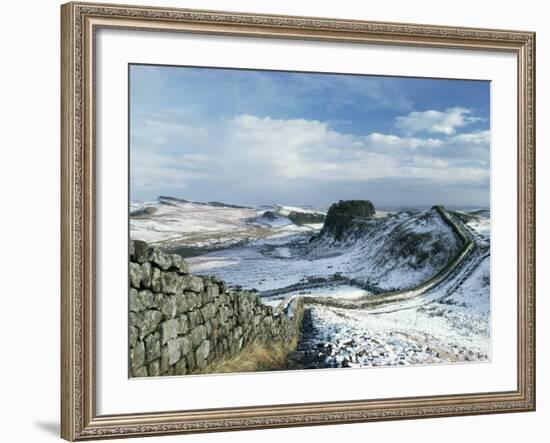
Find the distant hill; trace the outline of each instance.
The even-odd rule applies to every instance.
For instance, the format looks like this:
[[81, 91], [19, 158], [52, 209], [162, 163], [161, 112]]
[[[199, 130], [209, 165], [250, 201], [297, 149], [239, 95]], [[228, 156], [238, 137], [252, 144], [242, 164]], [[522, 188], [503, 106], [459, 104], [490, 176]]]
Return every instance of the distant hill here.
[[241, 209], [250, 209], [250, 207], [246, 206], [225, 203], [217, 201], [200, 202], [173, 197], [167, 196], [159, 196], [158, 201], [163, 204], [167, 204], [170, 205], [174, 203], [191, 203], [201, 205], [206, 205], [216, 207], [223, 207]]

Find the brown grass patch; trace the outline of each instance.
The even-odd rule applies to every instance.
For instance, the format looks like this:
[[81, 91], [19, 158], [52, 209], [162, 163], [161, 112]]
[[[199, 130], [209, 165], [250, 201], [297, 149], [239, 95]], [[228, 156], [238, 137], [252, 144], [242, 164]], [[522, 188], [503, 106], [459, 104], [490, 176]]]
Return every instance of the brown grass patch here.
[[247, 345], [233, 356], [229, 357], [213, 362], [206, 367], [201, 373], [205, 374], [220, 373], [254, 372], [261, 371], [270, 371], [287, 369], [291, 369], [291, 364], [287, 359], [287, 355], [296, 349], [298, 339], [296, 338], [291, 341], [286, 343], [281, 341], [266, 343], [256, 341]]

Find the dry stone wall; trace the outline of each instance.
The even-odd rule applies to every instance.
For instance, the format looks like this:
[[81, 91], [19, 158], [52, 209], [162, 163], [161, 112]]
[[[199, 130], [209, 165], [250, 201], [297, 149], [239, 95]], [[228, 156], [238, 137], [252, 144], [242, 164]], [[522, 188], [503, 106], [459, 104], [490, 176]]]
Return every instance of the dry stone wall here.
[[250, 342], [257, 340], [265, 342], [283, 341], [288, 342], [299, 334], [303, 313], [303, 300], [299, 298], [293, 299], [276, 309], [263, 304], [257, 295], [244, 291], [230, 291], [224, 282], [212, 277], [190, 275], [186, 261], [176, 254], [168, 254], [141, 241], [130, 241], [129, 288], [129, 371], [131, 377], [170, 375], [179, 375], [202, 372], [211, 362], [234, 355]]

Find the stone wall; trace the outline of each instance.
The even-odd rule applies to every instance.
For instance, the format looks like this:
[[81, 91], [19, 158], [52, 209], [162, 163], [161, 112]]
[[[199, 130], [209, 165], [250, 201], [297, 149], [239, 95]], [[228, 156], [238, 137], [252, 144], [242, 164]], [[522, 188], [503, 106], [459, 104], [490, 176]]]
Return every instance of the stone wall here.
[[263, 304], [257, 295], [243, 291], [230, 291], [224, 282], [212, 277], [194, 276], [189, 273], [186, 262], [178, 255], [165, 253], [140, 241], [130, 241], [129, 285], [129, 344], [130, 348], [129, 367], [130, 376], [135, 377], [200, 373], [213, 361], [234, 355], [250, 342], [257, 340], [268, 342], [280, 341], [289, 342], [299, 334], [303, 313], [303, 300], [299, 298], [285, 301], [274, 311], [272, 307]]

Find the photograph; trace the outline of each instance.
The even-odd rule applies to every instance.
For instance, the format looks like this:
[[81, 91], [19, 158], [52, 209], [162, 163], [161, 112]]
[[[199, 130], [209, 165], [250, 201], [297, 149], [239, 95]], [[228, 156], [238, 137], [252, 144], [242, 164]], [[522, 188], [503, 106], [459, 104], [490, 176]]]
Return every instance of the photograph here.
[[484, 80], [383, 76], [378, 75], [143, 64], [128, 65], [129, 239], [128, 317], [129, 378], [230, 373], [485, 363], [491, 362], [491, 81]]

